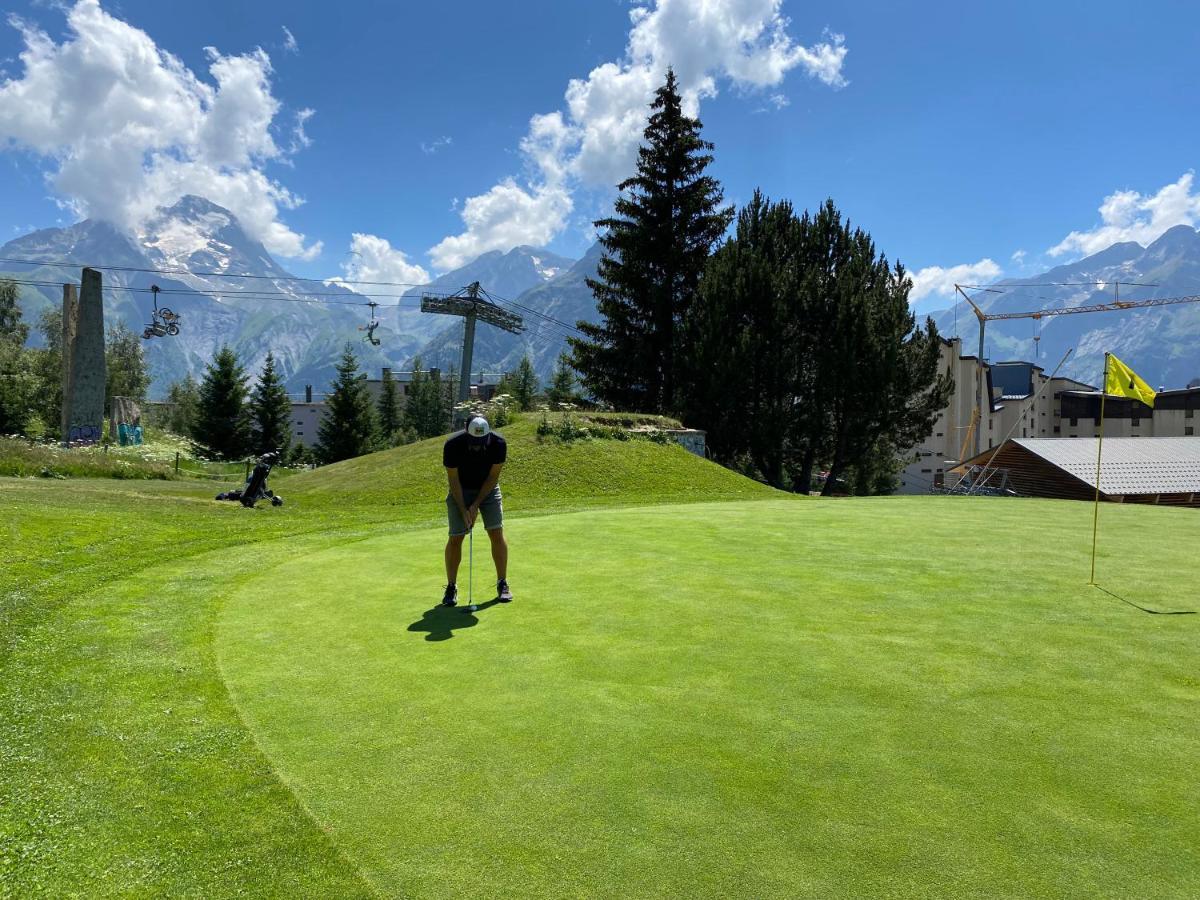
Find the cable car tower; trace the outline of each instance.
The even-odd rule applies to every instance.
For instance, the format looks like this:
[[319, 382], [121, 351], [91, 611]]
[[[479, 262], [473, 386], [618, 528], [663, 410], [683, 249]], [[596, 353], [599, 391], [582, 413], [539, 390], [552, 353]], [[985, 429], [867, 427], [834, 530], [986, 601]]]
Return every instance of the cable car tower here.
[[464, 318], [464, 332], [458, 402], [465, 402], [469, 396], [470, 378], [476, 322], [480, 320], [510, 333], [519, 334], [526, 328], [521, 316], [503, 309], [487, 297], [486, 291], [482, 291], [477, 281], [449, 296], [422, 294], [421, 312], [460, 316]]

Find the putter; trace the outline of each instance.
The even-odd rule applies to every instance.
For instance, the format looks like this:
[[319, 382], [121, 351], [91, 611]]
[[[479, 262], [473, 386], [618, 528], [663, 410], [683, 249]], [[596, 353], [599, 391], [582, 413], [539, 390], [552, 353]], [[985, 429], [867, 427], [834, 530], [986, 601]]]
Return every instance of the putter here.
[[468, 591], [468, 605], [463, 608], [463, 613], [472, 613], [478, 610], [477, 605], [473, 603], [473, 525], [469, 531], [469, 536], [468, 540], [469, 546], [469, 568]]

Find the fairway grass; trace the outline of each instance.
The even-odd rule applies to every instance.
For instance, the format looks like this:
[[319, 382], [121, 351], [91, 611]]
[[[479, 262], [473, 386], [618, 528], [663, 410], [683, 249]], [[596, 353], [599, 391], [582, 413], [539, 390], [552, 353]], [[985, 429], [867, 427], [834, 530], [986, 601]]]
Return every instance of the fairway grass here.
[[[1199, 879], [1200, 785], [1195, 778], [1200, 616], [1156, 616], [1135, 609], [1200, 609], [1192, 567], [1200, 526], [1193, 511], [1104, 507], [1100, 573], [1108, 594], [1086, 586], [1090, 507], [1069, 503], [942, 498], [790, 499], [627, 508], [510, 519], [515, 603], [470, 614], [440, 610], [442, 527], [370, 530], [311, 540], [226, 586], [215, 627], [216, 659], [237, 708], [275, 772], [350, 863], [382, 894], [398, 896], [1192, 896]], [[486, 600], [490, 564], [483, 539], [476, 551], [476, 598]]]

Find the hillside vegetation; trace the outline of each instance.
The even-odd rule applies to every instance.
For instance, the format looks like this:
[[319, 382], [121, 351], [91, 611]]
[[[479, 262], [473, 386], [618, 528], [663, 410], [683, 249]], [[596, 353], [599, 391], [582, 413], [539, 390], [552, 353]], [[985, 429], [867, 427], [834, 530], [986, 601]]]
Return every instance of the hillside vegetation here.
[[[578, 440], [567, 443], [551, 438], [537, 438], [538, 417], [530, 413], [498, 431], [508, 440], [509, 456], [500, 482], [507, 509], [536, 508], [547, 509], [604, 505], [759, 498], [778, 495], [774, 490], [691, 454], [675, 444], [658, 444], [644, 440]], [[292, 477], [288, 482], [288, 496], [300, 502], [361, 506], [437, 504], [445, 497], [447, 487], [441, 456], [444, 438], [435, 438], [331, 465]]]

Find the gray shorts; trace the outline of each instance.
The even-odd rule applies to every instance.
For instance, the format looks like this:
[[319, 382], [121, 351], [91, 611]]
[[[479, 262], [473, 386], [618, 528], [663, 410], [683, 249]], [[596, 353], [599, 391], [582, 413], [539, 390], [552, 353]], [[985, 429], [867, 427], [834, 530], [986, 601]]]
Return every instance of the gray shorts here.
[[[501, 528], [503, 524], [502, 498], [500, 489], [498, 484], [479, 507], [485, 530], [489, 531]], [[466, 535], [468, 530], [462, 515], [452, 495], [448, 494], [446, 500], [450, 536]], [[469, 507], [477, 497], [479, 490], [463, 488], [464, 503]]]

